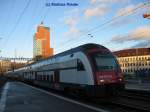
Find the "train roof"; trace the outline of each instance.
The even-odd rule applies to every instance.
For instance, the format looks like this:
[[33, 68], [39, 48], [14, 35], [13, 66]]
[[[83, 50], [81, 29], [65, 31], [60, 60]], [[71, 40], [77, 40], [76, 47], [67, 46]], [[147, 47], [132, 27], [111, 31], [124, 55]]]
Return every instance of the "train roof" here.
[[[32, 64], [47, 60], [49, 59], [58, 57], [66, 55], [71, 54], [75, 52], [80, 51], [86, 52], [86, 51], [94, 48], [98, 48], [107, 49], [107, 48], [101, 45], [92, 43], [88, 43], [88, 44], [81, 45], [77, 47], [71, 49], [57, 54], [50, 57], [36, 62], [29, 64], [29, 65], [33, 65]], [[28, 65], [27, 65], [27, 66], [28, 66]]]
[[[109, 50], [107, 48], [101, 45], [92, 43], [88, 43], [88, 44], [81, 45], [77, 47], [71, 49], [63, 52], [61, 53], [59, 53], [46, 59], [41, 60], [33, 63], [31, 63], [25, 66], [26, 67], [30, 66], [31, 65], [45, 61], [49, 59], [55, 58], [66, 55], [75, 53], [76, 52], [81, 51], [85, 52], [91, 49], [98, 48], [106, 49]], [[25, 67], [18, 69], [14, 70], [17, 71], [22, 69]]]
[[[82, 51], [85, 52], [90, 49], [97, 48], [102, 48], [106, 49], [104, 46], [96, 44], [90, 43], [89, 44], [85, 44], [71, 49], [58, 54], [57, 54], [53, 56], [52, 57], [62, 56], [65, 55], [73, 53], [78, 51]], [[50, 58], [51, 58], [51, 57], [50, 57]]]

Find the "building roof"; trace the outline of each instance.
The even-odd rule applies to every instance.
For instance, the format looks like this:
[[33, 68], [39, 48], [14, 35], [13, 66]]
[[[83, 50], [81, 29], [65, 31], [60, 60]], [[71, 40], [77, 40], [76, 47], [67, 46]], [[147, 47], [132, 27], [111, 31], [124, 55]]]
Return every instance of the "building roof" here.
[[135, 56], [149, 55], [150, 55], [150, 48], [137, 48], [133, 49], [127, 49], [113, 52], [113, 54], [117, 56], [118, 57], [122, 57]]

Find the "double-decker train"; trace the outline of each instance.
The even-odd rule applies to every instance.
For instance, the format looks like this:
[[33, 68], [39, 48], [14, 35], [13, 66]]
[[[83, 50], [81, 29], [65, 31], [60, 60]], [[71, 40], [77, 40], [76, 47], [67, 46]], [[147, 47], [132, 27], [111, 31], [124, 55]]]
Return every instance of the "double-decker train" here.
[[16, 70], [7, 72], [7, 76], [10, 77], [14, 77], [20, 80], [30, 82], [36, 85], [63, 91], [68, 92], [77, 93], [75, 94], [81, 95], [81, 94], [93, 97], [102, 97], [116, 93], [124, 89], [124, 84], [123, 75], [121, 71], [120, 67], [115, 57], [106, 47], [96, 44], [86, 44], [80, 46], [61, 53], [55, 55], [43, 60], [35, 62], [24, 67], [17, 69]]

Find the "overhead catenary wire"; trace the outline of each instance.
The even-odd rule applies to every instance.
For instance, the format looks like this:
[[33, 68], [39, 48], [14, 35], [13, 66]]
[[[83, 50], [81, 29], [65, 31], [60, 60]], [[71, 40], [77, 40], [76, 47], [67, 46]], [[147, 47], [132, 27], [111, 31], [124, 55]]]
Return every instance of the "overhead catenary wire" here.
[[[87, 32], [89, 35], [89, 33], [98, 29], [112, 22], [121, 18], [122, 17], [129, 15], [133, 14], [132, 13], [140, 8], [141, 8], [146, 5], [144, 2], [143, 4], [127, 12], [113, 18], [109, 20], [108, 20], [105, 22], [92, 28], [89, 30], [81, 34], [83, 35], [80, 35], [80, 38], [85, 35], [87, 35]], [[71, 40], [70, 38], [69, 42]], [[75, 39], [76, 39], [76, 38], [75, 37]]]
[[[40, 11], [38, 14], [39, 17], [39, 14], [43, 13], [40, 17], [41, 18], [40, 21], [37, 22], [39, 23], [43, 21], [43, 23], [46, 18], [48, 14], [48, 12], [50, 8], [48, 8], [45, 12], [44, 10], [44, 14], [43, 11], [45, 7], [44, 4], [41, 9], [41, 13]], [[30, 26], [27, 31], [29, 35], [30, 34], [32, 33], [34, 36], [34, 32], [30, 32], [32, 31], [31, 28], [32, 26], [33, 28], [34, 23], [35, 25], [34, 21], [32, 21]], [[25, 39], [27, 40], [24, 44], [24, 49], [27, 45], [28, 47], [30, 42], [29, 43], [30, 40], [29, 39]], [[34, 11], [37, 10], [35, 9], [34, 9]], [[37, 5], [38, 2], [36, 2]], [[36, 8], [36, 4], [35, 6], [35, 8]], [[34, 37], [29, 37], [32, 38]], [[35, 16], [36, 16], [36, 15], [35, 14]], [[32, 17], [33, 19], [33, 16]], [[27, 41], [28, 41], [28, 42], [27, 43]], [[35, 12], [34, 12], [34, 13], [35, 13]]]
[[[44, 10], [45, 9], [45, 5], [42, 5], [41, 12], [38, 13], [38, 17], [40, 15], [40, 18], [39, 20], [38, 23], [43, 22], [46, 20], [46, 18], [48, 16], [49, 13], [48, 13], [50, 11], [51, 7], [47, 7], [46, 10]], [[34, 32], [31, 32], [32, 30], [30, 30], [32, 26], [33, 27], [33, 24], [35, 24], [35, 23], [33, 23], [33, 21], [31, 22], [31, 27], [29, 27], [27, 32], [28, 32], [28, 34], [31, 34], [32, 33], [34, 35]], [[28, 42], [25, 42], [24, 45], [25, 46], [24, 49], [26, 46], [29, 46], [29, 44], [30, 42], [29, 42], [30, 40], [28, 39]], [[33, 38], [33, 36], [29, 38]], [[36, 2], [37, 4], [38, 2]], [[33, 42], [32, 44], [34, 44]], [[42, 13], [42, 14], [41, 13]], [[41, 15], [40, 14], [41, 14]], [[28, 31], [29, 31], [29, 32]]]
[[[32, 20], [31, 22], [29, 24], [25, 34], [26, 35], [25, 37], [24, 35], [24, 40], [25, 40], [24, 43], [23, 42], [24, 46], [23, 49], [24, 49], [28, 46], [29, 46], [30, 41], [29, 43], [30, 39], [25, 39], [26, 38], [27, 35], [31, 34], [31, 31], [33, 30], [31, 30], [33, 26], [35, 21], [32, 21], [35, 20], [35, 19], [37, 15], [37, 7], [38, 3], [37, 1], [34, 5], [33, 9], [34, 11], [32, 14], [31, 18], [28, 18]], [[43, 10], [43, 7], [42, 8]], [[38, 15], [39, 15], [39, 14], [38, 13]], [[30, 38], [31, 38], [31, 37], [30, 36]]]
[[16, 23], [10, 32], [9, 32], [7, 37], [5, 41], [3, 46], [7, 46], [7, 44], [12, 35], [17, 28], [19, 23], [21, 20], [23, 16], [30, 4], [31, 0], [28, 0], [27, 4], [25, 6], [19, 16]]
[[[6, 29], [5, 31], [6, 28], [9, 24], [9, 22], [8, 22], [12, 13], [6, 13], [5, 18], [6, 16], [6, 18], [3, 24], [4, 24], [3, 27], [3, 28], [1, 32], [5, 33]], [[11, 6], [9, 7], [11, 10], [12, 12], [14, 10], [16, 1], [14, 0], [12, 1], [11, 2]]]
[[[94, 31], [92, 31], [92, 34], [98, 32], [101, 29], [101, 31], [107, 28], [109, 26], [102, 27], [94, 30]], [[84, 36], [83, 38], [80, 39], [80, 38], [77, 38], [77, 40], [76, 41], [78, 41], [77, 43], [79, 43], [79, 41], [78, 40], [80, 40], [80, 41], [84, 39], [86, 41], [85, 38], [87, 38], [87, 39], [94, 39], [94, 37], [90, 38], [90, 36], [87, 37], [86, 35]], [[127, 15], [126, 16], [134, 15], [135, 13], [129, 13], [129, 14], [127, 13]], [[111, 22], [110, 24], [108, 24], [109, 25], [114, 22], [115, 23], [118, 19], [117, 19]], [[141, 8], [144, 8], [144, 7], [141, 7]], [[73, 43], [72, 45], [74, 45]], [[84, 38], [84, 37], [86, 37]], [[110, 43], [108, 42], [108, 43]]]
[[[44, 12], [43, 15], [40, 16], [41, 20], [40, 18], [40, 21], [44, 21], [46, 18], [48, 14], [48, 12], [50, 8], [49, 8], [45, 11]], [[22, 13], [20, 17], [20, 19], [22, 15], [23, 17], [23, 15], [25, 12], [25, 11], [29, 6], [31, 2], [31, 0], [29, 1], [28, 2]], [[27, 35], [27, 33], [30, 34], [32, 30], [30, 30], [32, 26], [33, 27], [34, 22], [33, 24], [34, 21], [31, 22], [31, 27], [29, 26], [30, 27], [26, 30], [25, 30]], [[24, 44], [25, 47], [24, 48], [27, 46], [29, 46], [29, 43], [31, 42], [27, 41], [29, 42], [26, 41], [27, 39], [25, 39]], [[40, 11], [38, 15], [38, 17], [41, 13], [42, 11], [43, 13], [43, 11], [45, 7], [45, 5], [42, 5], [42, 6], [41, 12]], [[35, 14], [35, 10], [34, 8], [34, 12]], [[36, 4], [35, 7], [36, 9]], [[38, 3], [37, 1], [36, 3]], [[33, 18], [33, 14], [32, 17]], [[35, 19], [31, 19], [33, 20]], [[33, 38], [32, 36], [31, 38]], [[18, 22], [19, 24], [19, 21]], [[40, 22], [39, 21], [39, 23], [40, 23]], [[17, 28], [17, 25], [16, 26]], [[28, 39], [28, 40], [29, 40], [29, 39]]]
[[[145, 2], [145, 3], [140, 4], [140, 5], [133, 9], [127, 12], [113, 18], [108, 20], [105, 22], [90, 29], [80, 35], [80, 37], [78, 37], [78, 40], [80, 39], [80, 41], [82, 40], [79, 38], [83, 37], [84, 36], [86, 37], [82, 38], [82, 39], [89, 38], [89, 36], [86, 36], [86, 35], [92, 32], [101, 28], [102, 29], [104, 28], [102, 27], [113, 22], [114, 21], [115, 21], [125, 16], [131, 15], [132, 14], [139, 9], [142, 8], [147, 5], [150, 5], [149, 3], [150, 3], [150, 2]], [[69, 44], [70, 42], [77, 41], [77, 38], [73, 38], [71, 39], [70, 39], [62, 43], [61, 42], [61, 47]], [[72, 43], [71, 45], [73, 45]]]

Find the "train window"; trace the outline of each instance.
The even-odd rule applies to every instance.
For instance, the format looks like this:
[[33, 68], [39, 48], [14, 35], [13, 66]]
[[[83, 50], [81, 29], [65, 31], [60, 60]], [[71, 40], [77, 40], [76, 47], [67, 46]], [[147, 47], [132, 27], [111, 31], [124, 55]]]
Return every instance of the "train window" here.
[[101, 52], [97, 52], [97, 53], [92, 54], [92, 57], [94, 62], [96, 66], [96, 69], [99, 71], [109, 71], [114, 70], [118, 68], [117, 63], [113, 55], [109, 54], [102, 54]]
[[45, 79], [44, 77], [45, 82], [47, 79], [47, 75], [44, 75]]
[[49, 75], [49, 81], [51, 81], [51, 75]]
[[48, 80], [48, 76], [46, 74], [46, 80], [45, 78], [46, 82]]
[[40, 80], [42, 80], [42, 75], [40, 75]]
[[59, 75], [60, 75], [59, 70], [55, 70], [57, 71], [54, 71], [54, 79], [55, 83], [58, 83], [60, 78]]
[[42, 75], [42, 80], [45, 80], [45, 75]]
[[38, 80], [40, 80], [40, 75], [38, 75]]
[[73, 57], [74, 55], [75, 54], [71, 54], [70, 57]]
[[44, 76], [44, 80], [47, 80], [47, 76], [45, 74]]
[[41, 74], [40, 76], [40, 80], [43, 80], [43, 76]]
[[39, 80], [39, 76], [37, 74], [36, 79], [37, 80]]
[[41, 75], [42, 79], [43, 81], [44, 79], [44, 75]]
[[49, 81], [53, 82], [53, 76], [52, 74], [50, 79], [52, 79]]
[[78, 58], [77, 63], [77, 71], [84, 71], [85, 69], [83, 64]]
[[47, 75], [47, 81], [49, 81], [49, 75]]
[[36, 80], [38, 80], [38, 75], [36, 75]]
[[43, 79], [44, 81], [45, 79], [45, 75], [42, 75]]
[[39, 80], [41, 80], [41, 75], [39, 75]]

